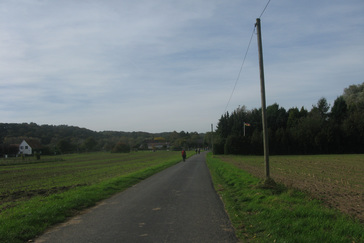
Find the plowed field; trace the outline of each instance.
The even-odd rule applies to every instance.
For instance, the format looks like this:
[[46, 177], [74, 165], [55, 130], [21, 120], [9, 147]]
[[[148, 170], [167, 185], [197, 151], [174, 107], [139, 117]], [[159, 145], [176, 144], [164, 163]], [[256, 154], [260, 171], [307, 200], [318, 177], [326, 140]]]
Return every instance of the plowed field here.
[[[284, 185], [308, 192], [313, 197], [322, 201], [330, 207], [336, 208], [346, 214], [358, 219], [364, 224], [364, 155], [319, 155], [315, 156], [270, 156], [270, 171], [271, 176], [275, 181]], [[216, 156], [226, 162], [232, 163], [237, 167], [246, 171], [257, 177], [265, 178], [264, 159], [262, 156]]]

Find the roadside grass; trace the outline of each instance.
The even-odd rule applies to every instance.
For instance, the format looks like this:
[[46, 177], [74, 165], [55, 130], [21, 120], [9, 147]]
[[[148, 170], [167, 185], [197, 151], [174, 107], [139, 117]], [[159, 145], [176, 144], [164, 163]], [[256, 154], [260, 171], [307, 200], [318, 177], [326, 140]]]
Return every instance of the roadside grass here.
[[336, 210], [324, 207], [320, 201], [311, 198], [306, 194], [300, 191], [288, 188], [279, 184], [272, 186], [271, 188], [263, 187], [261, 180], [238, 168], [215, 157], [210, 153], [207, 157], [207, 163], [213, 179], [216, 190], [224, 202], [225, 206], [236, 232], [237, 237], [244, 242], [364, 242], [364, 227], [358, 220], [354, 220]]
[[[80, 177], [84, 176], [82, 184], [79, 184], [82, 178], [76, 178], [68, 184], [72, 185], [68, 190], [44, 195], [35, 195], [29, 198], [18, 201], [13, 204], [7, 202], [10, 206], [2, 210], [0, 214], [0, 242], [24, 242], [34, 238], [40, 234], [49, 227], [57, 223], [63, 222], [69, 217], [74, 215], [81, 210], [93, 206], [99, 201], [107, 198], [118, 192], [122, 191], [148, 177], [181, 161], [181, 157], [179, 152], [170, 152], [168, 156], [163, 152], [152, 153], [154, 157], [147, 161], [150, 156], [130, 155], [120, 155], [116, 162], [118, 164], [129, 164], [125, 167], [125, 171], [119, 172], [119, 175], [111, 177], [107, 175], [101, 177], [96, 173], [105, 174], [104, 167], [110, 167], [110, 163], [105, 163], [104, 160], [111, 160], [116, 155], [110, 155], [100, 154], [94, 154], [93, 157], [104, 157], [98, 163], [82, 156], [77, 155], [71, 156], [51, 165], [53, 170], [48, 176], [49, 182], [47, 186], [53, 182], [60, 183], [56, 178], [52, 178], [53, 175], [57, 175], [57, 163], [60, 165], [58, 169], [62, 171], [61, 175], [65, 176], [64, 166], [64, 162], [70, 162], [74, 165], [70, 167], [76, 170], [80, 163], [88, 165], [95, 163], [92, 167], [93, 172], [83, 174], [81, 173], [71, 174], [72, 177]], [[31, 177], [31, 171], [36, 172], [34, 176], [38, 175], [39, 166], [45, 166], [45, 164], [39, 165], [33, 165], [36, 169], [32, 170], [31, 166], [27, 169], [22, 167], [21, 171], [27, 170]], [[32, 187], [41, 187], [36, 184], [36, 179], [31, 182]], [[45, 178], [41, 178], [41, 185], [44, 186]], [[67, 176], [61, 180], [72, 178]], [[68, 168], [66, 173], [72, 173]], [[90, 174], [95, 177], [90, 180]], [[2, 166], [4, 172], [6, 166]], [[155, 163], [150, 163], [152, 159]], [[48, 170], [49, 164], [45, 170]], [[134, 156], [138, 156], [137, 160]]]
[[[364, 200], [363, 196], [364, 188], [364, 154], [332, 154], [330, 155], [282, 155], [270, 156], [270, 166], [271, 176], [275, 182], [285, 185], [290, 188], [295, 188], [301, 191], [307, 192], [310, 196], [324, 202], [325, 206], [335, 208], [348, 215], [359, 220], [362, 223], [364, 223]], [[245, 171], [261, 179], [265, 178], [264, 156], [217, 155], [216, 157]]]

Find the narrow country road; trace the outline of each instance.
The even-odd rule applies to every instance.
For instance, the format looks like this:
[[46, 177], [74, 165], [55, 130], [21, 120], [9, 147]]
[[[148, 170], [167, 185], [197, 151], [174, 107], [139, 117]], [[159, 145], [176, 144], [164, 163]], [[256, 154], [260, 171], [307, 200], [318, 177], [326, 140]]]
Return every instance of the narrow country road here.
[[234, 231], [224, 210], [222, 202], [215, 192], [205, 160], [206, 154], [202, 153], [165, 170], [118, 194], [66, 222], [51, 229], [34, 241], [37, 242], [58, 242], [76, 243], [88, 242], [174, 242], [210, 242], [237, 242]]

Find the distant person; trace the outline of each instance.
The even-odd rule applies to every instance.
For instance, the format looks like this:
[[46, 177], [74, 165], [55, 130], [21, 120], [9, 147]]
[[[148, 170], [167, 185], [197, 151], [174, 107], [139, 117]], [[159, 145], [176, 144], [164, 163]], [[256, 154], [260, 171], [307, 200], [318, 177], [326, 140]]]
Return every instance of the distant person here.
[[200, 154], [200, 147], [198, 150], [198, 154]]
[[186, 152], [183, 148], [182, 152], [182, 156], [184, 162], [186, 159]]

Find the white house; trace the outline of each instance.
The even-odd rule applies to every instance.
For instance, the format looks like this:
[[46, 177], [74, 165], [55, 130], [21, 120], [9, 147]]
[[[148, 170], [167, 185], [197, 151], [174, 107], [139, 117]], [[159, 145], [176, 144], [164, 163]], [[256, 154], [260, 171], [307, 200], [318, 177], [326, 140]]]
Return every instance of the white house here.
[[30, 155], [32, 154], [32, 148], [24, 139], [19, 146], [19, 154]]

